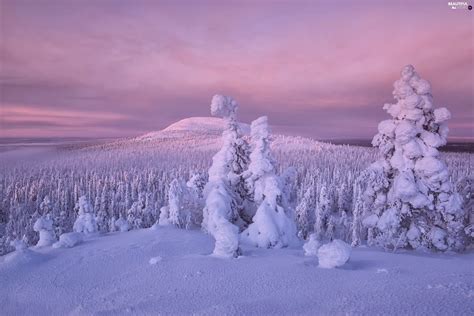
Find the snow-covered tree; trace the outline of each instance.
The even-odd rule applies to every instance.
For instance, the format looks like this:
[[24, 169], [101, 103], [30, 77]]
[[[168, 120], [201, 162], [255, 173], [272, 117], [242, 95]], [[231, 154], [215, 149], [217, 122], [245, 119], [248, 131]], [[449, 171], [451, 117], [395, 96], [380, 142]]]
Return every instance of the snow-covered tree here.
[[331, 226], [330, 217], [333, 210], [333, 202], [331, 197], [329, 194], [327, 187], [324, 184], [319, 191], [319, 196], [317, 206], [315, 210], [315, 222], [314, 231], [318, 240], [330, 239], [328, 236], [328, 229], [330, 233], [335, 226]]
[[252, 222], [246, 230], [242, 232], [242, 238], [247, 241], [259, 247], [265, 248], [284, 247], [293, 243], [296, 237], [296, 228], [291, 210], [285, 209], [283, 201], [284, 197], [282, 181], [276, 173], [276, 164], [271, 154], [270, 147], [270, 134], [267, 117], [263, 116], [253, 121], [251, 125], [252, 149], [249, 167], [246, 173], [247, 184], [251, 191], [255, 202], [258, 206], [255, 216], [252, 218]]
[[298, 236], [303, 239], [306, 239], [309, 235], [309, 234], [312, 229], [312, 225], [314, 225], [314, 216], [313, 216], [316, 205], [314, 194], [314, 188], [308, 188], [305, 193], [300, 202], [296, 208], [296, 212], [295, 212], [298, 231]]
[[97, 233], [97, 224], [94, 215], [93, 209], [90, 203], [85, 196], [80, 196], [78, 203], [78, 217], [74, 223], [73, 228], [74, 232], [81, 232], [86, 234]]
[[138, 197], [138, 201], [133, 202], [131, 207], [130, 208], [127, 212], [127, 219], [129, 226], [133, 229], [138, 229], [143, 227], [143, 220], [144, 216], [143, 215], [145, 212], [145, 197], [143, 193], [140, 193]]
[[51, 218], [51, 214], [46, 214], [37, 219], [33, 227], [34, 231], [39, 233], [39, 240], [35, 246], [40, 247], [50, 246], [56, 242], [56, 237], [54, 231], [53, 225], [53, 221]]
[[168, 225], [170, 224], [180, 228], [188, 228], [201, 225], [202, 221], [203, 198], [202, 193], [204, 179], [199, 175], [195, 175], [186, 183], [178, 179], [174, 179], [171, 183], [168, 193], [168, 205], [162, 207], [159, 222], [160, 225]]
[[203, 213], [203, 221], [202, 226], [204, 230], [212, 234], [216, 241], [214, 252], [215, 255], [227, 257], [234, 257], [238, 255], [239, 251], [239, 228], [245, 224], [241, 217], [244, 207], [243, 203], [246, 199], [247, 191], [242, 175], [247, 163], [247, 145], [241, 134], [236, 118], [237, 102], [231, 97], [219, 95], [215, 95], [212, 100], [211, 105], [211, 113], [215, 116], [220, 116], [224, 118], [226, 122], [226, 128], [223, 133], [223, 144], [219, 152], [214, 155], [212, 164], [208, 172], [209, 180], [204, 190], [205, 200], [205, 207]]
[[434, 109], [430, 84], [416, 73], [413, 66], [409, 65], [403, 68], [400, 79], [395, 82], [393, 94], [398, 103], [392, 104], [385, 104], [384, 108], [393, 118], [381, 122], [378, 127], [378, 133], [374, 138], [372, 144], [379, 149], [382, 158], [370, 167], [374, 176], [369, 180], [365, 194], [366, 199], [364, 208], [366, 215], [363, 221], [373, 235], [368, 237], [375, 243], [390, 248], [407, 247], [440, 250], [462, 250], [465, 246], [464, 224], [466, 219], [465, 212], [461, 206], [461, 200], [450, 181], [448, 169], [440, 157], [437, 148], [446, 144], [448, 129], [446, 122], [450, 117], [449, 111], [445, 108]]
[[474, 178], [470, 177], [464, 177], [456, 183], [456, 188], [457, 192], [461, 195], [463, 201], [462, 208], [467, 211], [467, 223], [464, 231], [468, 239], [467, 244], [472, 246], [470, 247], [474, 247], [474, 193], [473, 188]]
[[49, 214], [52, 210], [52, 204], [50, 200], [49, 196], [46, 195], [40, 205], [41, 214], [44, 215]]

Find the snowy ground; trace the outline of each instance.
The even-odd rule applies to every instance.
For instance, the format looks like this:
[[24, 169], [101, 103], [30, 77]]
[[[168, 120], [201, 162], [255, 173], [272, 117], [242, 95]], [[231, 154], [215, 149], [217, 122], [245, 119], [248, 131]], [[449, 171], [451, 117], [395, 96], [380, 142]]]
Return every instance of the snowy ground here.
[[0, 313], [4, 315], [49, 315], [184, 314], [258, 314], [393, 314], [402, 315], [413, 314], [474, 315], [474, 253], [459, 255], [440, 254], [434, 255], [409, 252], [395, 254], [367, 248], [355, 248], [349, 263], [338, 269], [322, 269], [317, 267], [317, 259], [303, 256], [303, 249], [271, 250], [244, 248], [244, 256], [233, 260], [220, 259], [209, 256], [213, 248], [213, 238], [198, 231], [189, 231], [170, 228], [160, 228], [156, 230], [141, 230], [93, 238], [74, 248], [68, 249], [45, 248], [20, 255], [13, 253], [0, 258]]

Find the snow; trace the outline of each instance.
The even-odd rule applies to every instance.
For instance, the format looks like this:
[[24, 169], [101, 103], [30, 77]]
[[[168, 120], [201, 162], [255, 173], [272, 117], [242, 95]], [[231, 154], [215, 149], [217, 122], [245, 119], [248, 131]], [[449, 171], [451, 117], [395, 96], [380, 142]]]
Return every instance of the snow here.
[[319, 247], [320, 249], [321, 243], [317, 238], [316, 234], [314, 234], [314, 233], [309, 236], [309, 240], [303, 245], [303, 249], [306, 256], [317, 256], [318, 252]]
[[[93, 237], [80, 246], [68, 249], [32, 248], [26, 253], [14, 252], [0, 258], [0, 303], [3, 315], [95, 315], [194, 314], [201, 315], [324, 314], [406, 315], [410, 314], [467, 315], [473, 313], [474, 274], [472, 270], [473, 252], [458, 255], [409, 252], [390, 253], [368, 248], [353, 249], [350, 261], [338, 269], [318, 269], [316, 259], [305, 257], [301, 248], [265, 249], [243, 246], [243, 256], [235, 260], [224, 260], [210, 256], [214, 245], [212, 237], [201, 232], [181, 230], [171, 227], [160, 227], [155, 230], [142, 229], [119, 234], [114, 233], [101, 237]], [[159, 258], [155, 264], [150, 264], [150, 258]]]
[[47, 215], [39, 218], [38, 218], [33, 227], [34, 231], [38, 232], [39, 234], [39, 240], [36, 246], [39, 247], [49, 246], [56, 242], [56, 238], [54, 234], [53, 227], [53, 222], [50, 217], [51, 216]]
[[60, 236], [59, 241], [54, 244], [53, 245], [54, 248], [71, 248], [83, 242], [84, 236], [84, 234], [79, 232], [71, 232], [69, 233], [65, 233]]
[[78, 216], [73, 226], [73, 230], [76, 232], [81, 232], [87, 234], [92, 234], [97, 232], [97, 224], [96, 220], [94, 216], [92, 207], [85, 196], [80, 196], [78, 204], [79, 211]]
[[296, 227], [290, 210], [284, 207], [285, 198], [282, 188], [282, 182], [280, 178], [276, 173], [275, 163], [270, 150], [270, 134], [267, 117], [263, 116], [253, 121], [251, 125], [251, 130], [253, 149], [250, 155], [250, 163], [245, 174], [247, 181], [247, 186], [252, 193], [254, 202], [259, 206], [255, 215], [252, 219], [252, 222], [246, 230], [242, 232], [242, 240], [260, 247], [267, 248], [278, 247], [285, 247], [293, 243], [296, 238]]
[[451, 118], [451, 114], [449, 110], [448, 109], [443, 107], [444, 108], [438, 108], [434, 110], [435, 122], [437, 123], [441, 123], [450, 119]]
[[162, 261], [162, 257], [161, 256], [158, 256], [150, 258], [149, 263], [150, 265], [154, 265], [161, 261]]
[[119, 232], [126, 232], [130, 229], [128, 221], [123, 218], [119, 218], [114, 222], [114, 226], [118, 229]]
[[340, 267], [344, 265], [349, 259], [351, 254], [351, 248], [348, 244], [341, 240], [336, 239], [328, 243], [321, 246], [318, 250], [319, 267], [324, 268], [331, 268]]
[[233, 97], [216, 94], [217, 95], [214, 95], [211, 101], [211, 114], [214, 116], [222, 117], [226, 118], [231, 117], [235, 117], [235, 114], [238, 108], [238, 103], [232, 98]]
[[[372, 144], [379, 149], [380, 156], [379, 161], [368, 168], [381, 176], [370, 176], [370, 172], [361, 174], [356, 185], [362, 187], [363, 202], [359, 204], [355, 219], [363, 225], [362, 233], [366, 236], [369, 245], [378, 245], [386, 248], [409, 247], [417, 249], [428, 249], [440, 251], [454, 250], [461, 251], [471, 245], [465, 230], [468, 219], [467, 212], [468, 208], [463, 208], [461, 198], [454, 188], [450, 171], [437, 149], [446, 144], [448, 130], [447, 121], [452, 116], [446, 108], [433, 108], [433, 100], [430, 83], [420, 77], [411, 64], [402, 69], [401, 78], [394, 83], [393, 95], [398, 102], [394, 104], [385, 104], [383, 108], [392, 116], [392, 120], [384, 120], [379, 124], [378, 133], [373, 139]], [[357, 244], [358, 236], [361, 232], [359, 224], [353, 226], [353, 244]], [[382, 171], [378, 171], [383, 163], [385, 166]], [[385, 182], [379, 181], [385, 177]]]

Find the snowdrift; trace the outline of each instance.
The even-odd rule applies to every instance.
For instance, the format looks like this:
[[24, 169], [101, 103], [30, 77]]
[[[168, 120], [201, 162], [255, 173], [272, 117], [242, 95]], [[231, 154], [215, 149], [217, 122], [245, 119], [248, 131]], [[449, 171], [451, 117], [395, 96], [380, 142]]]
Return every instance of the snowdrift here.
[[223, 260], [209, 256], [215, 246], [212, 237], [201, 232], [159, 227], [155, 230], [146, 229], [92, 238], [73, 248], [64, 249], [42, 248], [20, 253], [15, 252], [0, 258], [0, 303], [3, 315], [56, 315], [187, 314], [209, 315], [236, 314], [260, 315], [265, 314], [394, 314], [424, 314], [459, 315], [472, 314], [474, 289], [472, 266], [474, 252], [462, 255], [402, 253], [395, 254], [364, 248], [354, 249], [350, 261], [340, 269], [320, 269], [316, 258], [304, 256], [302, 248], [268, 250], [244, 247], [243, 256], [233, 260]]

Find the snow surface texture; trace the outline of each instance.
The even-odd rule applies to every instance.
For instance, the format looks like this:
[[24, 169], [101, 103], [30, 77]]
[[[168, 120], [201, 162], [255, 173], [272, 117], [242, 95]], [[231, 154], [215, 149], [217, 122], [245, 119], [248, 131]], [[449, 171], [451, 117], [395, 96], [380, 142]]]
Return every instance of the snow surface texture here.
[[138, 230], [101, 237], [93, 237], [82, 244], [70, 249], [32, 248], [25, 252], [15, 252], [0, 258], [0, 304], [2, 315], [144, 315], [194, 314], [199, 315], [294, 315], [298, 314], [345, 315], [472, 315], [474, 311], [474, 277], [472, 267], [474, 253], [470, 252], [462, 255], [406, 253], [395, 254], [366, 248], [354, 249], [350, 261], [338, 269], [317, 269], [317, 259], [304, 256], [301, 248], [266, 249], [243, 246], [243, 256], [235, 260], [222, 260], [209, 256], [215, 245], [211, 236], [198, 231], [181, 230], [171, 227], [160, 227], [156, 230]]
[[349, 245], [344, 242], [340, 240], [334, 240], [327, 244], [321, 246], [318, 250], [319, 267], [324, 268], [334, 268], [343, 266], [349, 259], [351, 253], [351, 249], [350, 245]]

